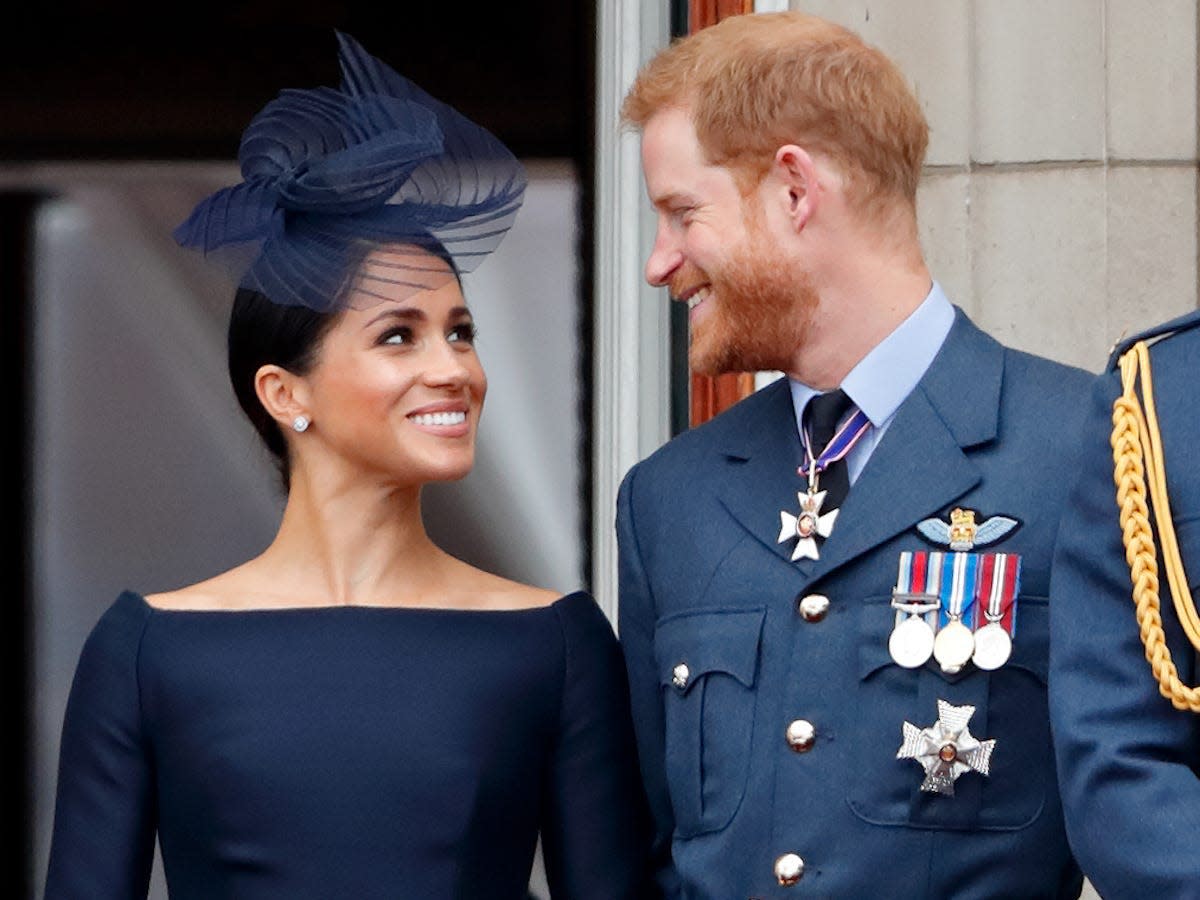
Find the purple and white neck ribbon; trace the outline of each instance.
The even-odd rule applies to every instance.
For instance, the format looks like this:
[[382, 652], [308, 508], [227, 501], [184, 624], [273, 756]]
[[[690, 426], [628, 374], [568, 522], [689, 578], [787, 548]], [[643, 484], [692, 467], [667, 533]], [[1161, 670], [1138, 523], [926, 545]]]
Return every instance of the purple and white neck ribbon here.
[[844, 458], [871, 426], [870, 420], [864, 412], [856, 408], [855, 412], [837, 431], [826, 446], [814, 459], [810, 436], [807, 429], [802, 429], [802, 438], [805, 452], [804, 463], [799, 469], [799, 474], [807, 479], [810, 485], [815, 485], [817, 475], [827, 469], [829, 465]]

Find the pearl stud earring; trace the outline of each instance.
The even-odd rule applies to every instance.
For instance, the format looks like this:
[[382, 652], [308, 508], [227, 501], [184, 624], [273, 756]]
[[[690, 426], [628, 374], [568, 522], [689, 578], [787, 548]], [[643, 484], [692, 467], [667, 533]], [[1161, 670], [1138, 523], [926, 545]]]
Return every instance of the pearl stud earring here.
[[300, 433], [306, 431], [310, 424], [310, 420], [307, 416], [301, 415], [297, 415], [292, 422], [292, 427], [295, 432]]

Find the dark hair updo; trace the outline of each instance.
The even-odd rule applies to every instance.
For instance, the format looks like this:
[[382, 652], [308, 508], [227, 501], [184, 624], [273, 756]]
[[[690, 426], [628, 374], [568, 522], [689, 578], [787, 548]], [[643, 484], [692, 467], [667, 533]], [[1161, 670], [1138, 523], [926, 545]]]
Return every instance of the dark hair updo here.
[[255, 387], [256, 374], [263, 365], [273, 364], [299, 375], [307, 375], [314, 366], [321, 341], [338, 317], [338, 313], [318, 312], [304, 306], [275, 304], [260, 292], [241, 287], [236, 294], [230, 316], [228, 334], [228, 368], [233, 389], [240, 405], [274, 458], [286, 491], [290, 484], [290, 468], [286, 441], [280, 426], [260, 402]]

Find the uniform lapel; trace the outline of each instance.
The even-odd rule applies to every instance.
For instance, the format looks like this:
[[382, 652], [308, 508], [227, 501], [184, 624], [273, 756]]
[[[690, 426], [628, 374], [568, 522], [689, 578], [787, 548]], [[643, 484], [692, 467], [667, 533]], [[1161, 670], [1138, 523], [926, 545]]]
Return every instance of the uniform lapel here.
[[957, 311], [953, 327], [929, 370], [903, 404], [848, 495], [832, 537], [826, 541], [812, 576], [820, 578], [948, 505], [979, 483], [983, 475], [963, 450], [996, 438], [1005, 350]]
[[785, 561], [790, 561], [792, 545], [777, 542], [780, 526], [780, 510], [798, 510], [797, 494], [804, 486], [797, 470], [802, 461], [802, 452], [787, 378], [780, 378], [777, 382], [764, 388], [756, 410], [742, 423], [727, 433], [719, 448], [725, 457], [719, 483], [719, 497], [724, 506], [743, 527]]
[[[959, 310], [949, 335], [927, 373], [903, 404], [844, 502], [832, 536], [822, 544], [817, 564], [794, 563], [817, 578], [848, 562], [945, 507], [980, 482], [983, 475], [963, 450], [992, 440], [996, 437], [1004, 359], [1004, 348], [981, 331]], [[781, 510], [796, 511], [803, 484], [797, 471], [802, 455], [787, 379], [765, 387], [752, 412], [726, 432], [717, 449], [725, 456], [718, 494], [723, 505], [743, 527], [784, 561], [791, 564], [792, 542], [778, 543]]]

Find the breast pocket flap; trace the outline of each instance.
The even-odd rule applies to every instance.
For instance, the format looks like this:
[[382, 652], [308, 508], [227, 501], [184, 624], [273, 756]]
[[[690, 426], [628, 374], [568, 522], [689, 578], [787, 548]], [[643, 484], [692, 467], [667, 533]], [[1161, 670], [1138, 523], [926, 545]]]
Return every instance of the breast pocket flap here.
[[757, 670], [759, 646], [766, 608], [723, 610], [708, 610], [678, 614], [662, 620], [657, 624], [655, 642], [657, 664], [660, 675], [660, 682], [686, 694], [705, 674], [726, 673], [748, 688], [753, 687]]

